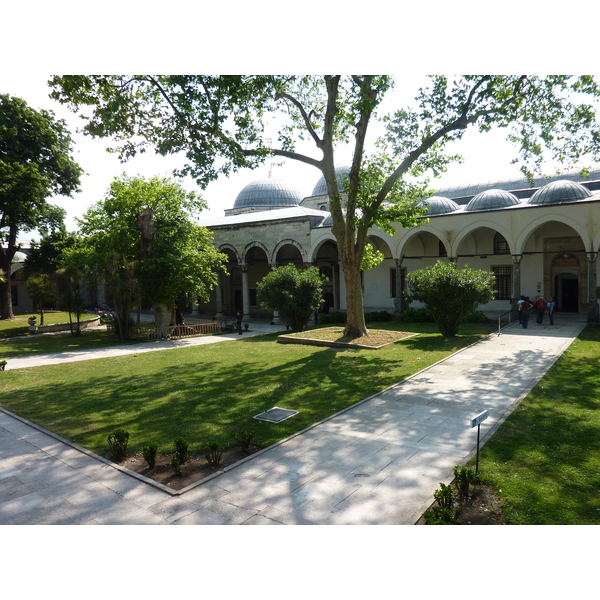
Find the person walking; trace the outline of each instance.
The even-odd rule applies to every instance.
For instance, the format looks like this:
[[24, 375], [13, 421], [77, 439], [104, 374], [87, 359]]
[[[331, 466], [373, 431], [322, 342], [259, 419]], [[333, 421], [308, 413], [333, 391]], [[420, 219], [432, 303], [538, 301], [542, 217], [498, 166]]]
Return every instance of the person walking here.
[[536, 322], [539, 326], [543, 323], [543, 319], [546, 307], [546, 302], [543, 296], [539, 296], [535, 302], [535, 306], [537, 313], [537, 317]]
[[529, 297], [525, 297], [525, 298], [521, 306], [522, 316], [522, 322], [521, 326], [524, 328], [528, 328], [529, 315], [529, 311], [534, 305], [530, 302]]
[[236, 324], [238, 331], [239, 335], [242, 335], [242, 326], [243, 316], [241, 312], [237, 310], [236, 317]]
[[525, 298], [522, 294], [517, 302], [517, 308], [519, 323], [519, 325], [522, 325], [522, 309]]
[[549, 319], [550, 325], [554, 325], [554, 313], [556, 306], [556, 302], [555, 302], [553, 297], [551, 297], [547, 305]]

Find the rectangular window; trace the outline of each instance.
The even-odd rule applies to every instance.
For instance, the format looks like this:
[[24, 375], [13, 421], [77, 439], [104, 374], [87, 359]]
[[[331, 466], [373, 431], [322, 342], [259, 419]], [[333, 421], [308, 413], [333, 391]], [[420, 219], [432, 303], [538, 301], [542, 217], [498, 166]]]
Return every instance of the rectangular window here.
[[11, 288], [12, 306], [18, 306], [18, 300], [17, 285], [12, 285]]
[[444, 244], [441, 240], [437, 240], [439, 241], [438, 251], [438, 255], [441, 257], [447, 257], [447, 253], [446, 248]]
[[512, 287], [512, 266], [504, 266], [500, 267], [491, 267], [495, 277], [495, 285], [494, 287], [495, 299], [500, 300], [510, 300]]
[[249, 304], [254, 307], [257, 306], [257, 290], [255, 289], [249, 289]]
[[496, 233], [494, 237], [494, 254], [510, 254], [510, 249], [507, 240], [500, 234]]
[[396, 268], [392, 268], [391, 270], [390, 268], [390, 297], [392, 298], [396, 298], [397, 288], [397, 279]]

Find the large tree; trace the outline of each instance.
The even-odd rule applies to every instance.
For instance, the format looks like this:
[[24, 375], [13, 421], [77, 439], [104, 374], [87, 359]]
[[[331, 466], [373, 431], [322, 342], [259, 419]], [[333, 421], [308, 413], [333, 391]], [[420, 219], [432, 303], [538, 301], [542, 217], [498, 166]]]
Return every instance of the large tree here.
[[[598, 155], [600, 134], [594, 104], [600, 93], [592, 76], [503, 76], [475, 75], [456, 77], [434, 76], [417, 94], [415, 103], [382, 118], [376, 114], [394, 82], [387, 76], [260, 77], [150, 76], [65, 76], [52, 78], [53, 97], [77, 110], [84, 105], [87, 121], [84, 131], [93, 136], [115, 138], [117, 151], [125, 159], [151, 144], [161, 155], [183, 151], [188, 159], [180, 172], [193, 175], [201, 185], [217, 177], [218, 173], [256, 165], [272, 156], [296, 160], [317, 168], [326, 179], [335, 236], [345, 280], [347, 315], [346, 336], [367, 335], [359, 276], [369, 228], [377, 226], [391, 232], [393, 227], [413, 227], [422, 213], [416, 200], [428, 193], [429, 176], [436, 176], [461, 157], [446, 153], [447, 143], [459, 140], [470, 126], [485, 132], [495, 126], [509, 129], [509, 137], [518, 147], [522, 170], [529, 178], [542, 163], [545, 147], [557, 161], [588, 155], [594, 160]], [[336, 149], [352, 140], [352, 162], [343, 197], [340, 192], [336, 175]], [[387, 132], [374, 144], [367, 144], [372, 121], [383, 119]], [[278, 112], [287, 119], [271, 139], [265, 116]], [[316, 155], [296, 151], [298, 140], [312, 141]]]
[[125, 175], [114, 179], [104, 199], [88, 209], [82, 219], [78, 219], [82, 240], [78, 245], [64, 251], [66, 267], [75, 272], [97, 272], [104, 278], [107, 300], [116, 311], [117, 331], [123, 340], [129, 337], [128, 325], [131, 310], [142, 298], [152, 302], [158, 320], [164, 319], [167, 326], [179, 298], [183, 296], [195, 302], [199, 298], [206, 299], [210, 291], [216, 284], [215, 270], [222, 266], [224, 257], [214, 249], [211, 232], [192, 221], [205, 206], [205, 202], [195, 193], [186, 191], [179, 182], [165, 178], [132, 178]]
[[[52, 112], [33, 110], [23, 100], [0, 93], [0, 267], [10, 274], [10, 266], [18, 245], [17, 240], [20, 233], [34, 230], [51, 231], [60, 227], [64, 220], [65, 210], [46, 202], [53, 195], [70, 195], [78, 189], [81, 169], [72, 158], [72, 141], [63, 121], [56, 120]], [[0, 319], [13, 319], [10, 280], [0, 283]]]
[[465, 316], [476, 309], [480, 305], [488, 302], [494, 298], [494, 274], [488, 271], [473, 269], [467, 265], [463, 268], [458, 268], [455, 263], [439, 261], [434, 265], [425, 269], [413, 271], [406, 276], [410, 294], [409, 299], [423, 302], [432, 315], [437, 326], [444, 337], [454, 337], [458, 332]]

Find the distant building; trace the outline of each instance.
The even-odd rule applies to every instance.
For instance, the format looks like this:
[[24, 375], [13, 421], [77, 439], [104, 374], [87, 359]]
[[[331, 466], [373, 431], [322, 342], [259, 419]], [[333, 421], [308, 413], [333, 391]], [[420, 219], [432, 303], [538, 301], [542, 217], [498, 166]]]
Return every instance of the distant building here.
[[[560, 311], [587, 315], [590, 322], [598, 322], [597, 283], [597, 257], [600, 244], [600, 168], [584, 180], [576, 174], [536, 181], [533, 188], [524, 180], [499, 181], [437, 190], [436, 195], [423, 201], [427, 205], [429, 222], [417, 228], [405, 229], [398, 225], [393, 236], [376, 228], [370, 229], [368, 241], [386, 257], [377, 268], [362, 273], [365, 311], [384, 310], [396, 313], [404, 309], [405, 274], [431, 265], [441, 259], [493, 272], [496, 278], [495, 299], [479, 309], [491, 313], [505, 313], [520, 295], [554, 297]], [[199, 223], [212, 230], [216, 247], [228, 256], [227, 270], [219, 275], [219, 284], [207, 303], [198, 309], [220, 317], [242, 309], [245, 317], [274, 317], [260, 308], [256, 290], [258, 282], [275, 266], [291, 263], [300, 266], [315, 265], [327, 278], [322, 311], [345, 310], [345, 290], [334, 236], [325, 183], [321, 177], [310, 196], [305, 197], [281, 180], [271, 179], [255, 181], [244, 188], [222, 218], [207, 219]], [[343, 177], [349, 168], [339, 167], [338, 174]]]

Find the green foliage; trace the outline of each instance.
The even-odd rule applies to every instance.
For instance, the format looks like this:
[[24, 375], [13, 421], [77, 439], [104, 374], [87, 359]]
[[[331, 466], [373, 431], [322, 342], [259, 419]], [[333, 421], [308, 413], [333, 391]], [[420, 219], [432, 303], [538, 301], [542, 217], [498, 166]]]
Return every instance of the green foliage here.
[[407, 283], [411, 292], [408, 301], [417, 300], [423, 302], [432, 315], [440, 331], [444, 337], [452, 337], [456, 335], [464, 318], [469, 312], [473, 312], [478, 305], [485, 303], [494, 298], [494, 275], [490, 272], [472, 269], [468, 265], [460, 269], [452, 262], [439, 261], [434, 265], [422, 270], [413, 271], [407, 275]]
[[205, 453], [205, 457], [209, 466], [213, 467], [217, 467], [221, 464], [222, 460], [222, 456], [223, 448], [218, 442], [212, 441], [207, 444]]
[[177, 437], [174, 441], [174, 446], [173, 457], [176, 458], [180, 465], [184, 464], [188, 461], [190, 457], [189, 450], [189, 443], [185, 438], [181, 437]]
[[[0, 93], [0, 269], [9, 274], [11, 262], [17, 249], [17, 240], [21, 233], [37, 229], [43, 234], [59, 229], [64, 225], [65, 210], [47, 203], [46, 199], [54, 195], [70, 196], [77, 190], [82, 170], [72, 159], [72, 141], [63, 121], [57, 121], [51, 112], [34, 110], [21, 99]], [[10, 286], [0, 280], [0, 319], [13, 318]]]
[[243, 450], [247, 452], [249, 450], [252, 440], [254, 436], [254, 431], [243, 430], [236, 434], [235, 437], [236, 442], [241, 446]]
[[428, 309], [424, 308], [414, 309], [416, 308], [408, 308], [402, 312], [399, 318], [400, 322], [413, 322], [417, 323], [422, 322], [435, 322], [432, 313]]
[[312, 266], [307, 269], [299, 270], [294, 265], [290, 264], [275, 268], [259, 282], [257, 289], [260, 300], [261, 307], [269, 311], [277, 310], [282, 318], [287, 321], [293, 331], [302, 331], [308, 322], [312, 314], [319, 306], [322, 300], [322, 290], [324, 278], [320, 276], [317, 268]]
[[7, 364], [7, 361], [5, 360], [0, 360], [0, 371], [4, 371]]
[[470, 485], [478, 481], [478, 475], [472, 469], [465, 466], [457, 465], [453, 469], [459, 496], [459, 502], [463, 502], [468, 498]]
[[69, 313], [69, 319], [71, 327], [71, 336], [78, 337], [81, 333], [81, 326], [80, 324], [82, 315], [85, 311], [87, 300], [84, 288], [82, 282], [76, 277], [70, 277], [68, 286], [61, 298], [61, 304], [63, 309]]
[[452, 525], [456, 523], [454, 512], [452, 509], [446, 507], [436, 506], [432, 506], [432, 508], [424, 513], [423, 512], [423, 517], [427, 525]]
[[481, 311], [472, 311], [467, 314], [463, 319], [462, 323], [487, 323], [491, 320]]
[[29, 296], [35, 304], [40, 315], [40, 325], [44, 325], [44, 304], [50, 302], [54, 301], [55, 295], [55, 291], [48, 274], [42, 273], [42, 274], [29, 276], [26, 280], [26, 284]]
[[158, 445], [155, 443], [150, 443], [142, 448], [142, 454], [144, 459], [147, 463], [150, 469], [154, 468], [156, 462], [156, 458], [158, 449]]
[[389, 322], [393, 320], [393, 315], [386, 311], [374, 311], [364, 314], [365, 322]]
[[174, 454], [171, 459], [169, 463], [170, 466], [172, 466], [177, 476], [181, 476], [182, 474], [181, 463], [178, 457]]
[[107, 299], [115, 311], [115, 326], [121, 340], [129, 339], [131, 332], [128, 322], [132, 308], [144, 297], [156, 306], [164, 306], [167, 311], [174, 309], [178, 298], [207, 299], [210, 291], [216, 284], [215, 270], [222, 265], [224, 256], [215, 250], [212, 240], [212, 234], [205, 228], [195, 224], [193, 220], [205, 206], [205, 202], [195, 193], [185, 191], [180, 183], [164, 178], [130, 178], [124, 175], [114, 179], [104, 199], [91, 207], [78, 222], [83, 236], [81, 243], [65, 252], [65, 266], [79, 272], [100, 270], [105, 280]]
[[327, 314], [325, 313], [319, 313], [318, 320], [318, 324], [342, 324], [346, 323], [346, 313], [341, 311], [335, 311]]
[[115, 462], [119, 463], [126, 459], [129, 439], [130, 435], [129, 432], [123, 429], [118, 429], [108, 435], [107, 439], [111, 453]]

